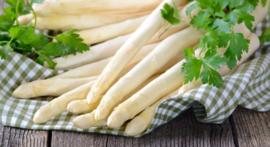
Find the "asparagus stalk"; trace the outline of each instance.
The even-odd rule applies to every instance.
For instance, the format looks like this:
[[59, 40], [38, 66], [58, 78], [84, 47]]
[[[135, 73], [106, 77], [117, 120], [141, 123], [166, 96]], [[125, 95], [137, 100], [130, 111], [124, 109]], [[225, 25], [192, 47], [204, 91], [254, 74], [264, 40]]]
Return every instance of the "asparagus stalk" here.
[[63, 94], [80, 86], [92, 81], [96, 80], [99, 77], [95, 76], [93, 77], [86, 78], [72, 79], [53, 79], [43, 80], [39, 80], [24, 84], [18, 87], [13, 93], [13, 95], [19, 98], [27, 99], [30, 98], [44, 96], [59, 96]]
[[[150, 11], [144, 11], [146, 12], [142, 12], [127, 14], [104, 14], [92, 13], [88, 14], [84, 13], [79, 15], [58, 15], [50, 17], [38, 17], [36, 28], [41, 30], [45, 29], [56, 30], [64, 30], [62, 31], [73, 29], [83, 30], [86, 29], [90, 29], [94, 28], [108, 25], [124, 21], [130, 19], [132, 19], [143, 16], [148, 15], [152, 12]], [[19, 21], [21, 19], [25, 21], [28, 20], [28, 23], [32, 21], [34, 24], [34, 17], [30, 20], [25, 18], [25, 16], [24, 15], [19, 17]]]
[[[252, 55], [260, 45], [260, 43], [259, 39], [257, 35], [252, 33], [246, 38], [250, 40], [249, 49], [248, 53], [244, 52], [242, 55], [242, 59], [236, 63], [238, 67], [240, 65]], [[194, 81], [193, 81], [187, 84], [182, 86], [179, 90], [178, 94], [182, 94], [188, 91], [196, 88], [202, 85], [201, 79], [199, 79]], [[218, 72], [222, 75], [220, 76], [224, 76], [226, 75], [231, 71], [227, 66], [223, 66], [223, 67], [218, 70]], [[227, 50], [223, 49], [218, 50], [220, 51], [219, 54], [222, 54]]]
[[[102, 71], [105, 67], [108, 62], [109, 62], [110, 58], [103, 61], [98, 62], [74, 69], [67, 72], [46, 80], [41, 80], [35, 81], [22, 85], [16, 89], [13, 93], [13, 95], [18, 97], [21, 98], [28, 98], [42, 96], [59, 96], [69, 91], [86, 83], [90, 81], [96, 80], [98, 76]], [[143, 47], [143, 48], [133, 59], [124, 69], [121, 73], [119, 78], [125, 74], [129, 71], [141, 60], [155, 48], [158, 44], [158, 43], [150, 45]], [[89, 78], [84, 78], [87, 77]], [[80, 79], [75, 79], [78, 78]]]
[[34, 18], [34, 16], [31, 12], [30, 14], [24, 15], [18, 17], [18, 21], [20, 25], [26, 25], [31, 22]]
[[84, 129], [89, 129], [91, 127], [97, 127], [106, 126], [107, 121], [106, 120], [96, 121], [94, 117], [95, 113], [95, 111], [92, 112], [87, 114], [81, 115], [77, 117], [74, 120], [73, 118], [73, 123], [77, 128]]
[[[95, 81], [92, 81], [88, 83], [83, 85], [64, 94], [57, 98], [56, 98], [49, 103], [45, 105], [36, 112], [33, 119], [34, 123], [43, 123], [47, 121], [53, 117], [67, 111], [67, 109], [66, 109], [68, 104], [73, 101], [86, 99], [87, 95]], [[119, 76], [116, 80], [118, 80], [121, 76], [125, 75], [128, 71], [134, 67], [137, 63], [135, 63], [125, 67], [125, 69], [121, 72]], [[99, 102], [97, 102], [91, 105], [88, 105], [89, 108], [87, 109], [95, 109]], [[56, 79], [51, 79], [54, 80]]]
[[164, 97], [155, 103], [151, 106], [146, 109], [141, 113], [130, 121], [127, 125], [125, 129], [125, 134], [129, 135], [130, 136], [135, 136], [140, 134], [147, 129], [150, 125], [154, 117], [155, 113], [155, 112], [158, 107], [162, 102], [163, 101], [172, 97], [173, 96], [177, 95], [177, 91], [178, 90], [174, 91], [168, 95]]
[[[88, 104], [86, 99], [84, 100], [78, 100], [70, 102], [67, 107], [67, 110], [72, 113], [77, 114], [85, 113], [89, 113], [93, 111], [93, 106], [95, 106], [94, 110], [95, 109], [96, 109], [100, 102], [99, 100], [96, 104], [92, 105], [93, 104]], [[153, 76], [145, 81], [145, 82], [131, 92], [127, 95], [124, 97], [128, 98], [134, 94], [141, 89], [150, 82], [155, 79], [159, 76], [161, 75], [159, 74], [154, 76]]]
[[183, 75], [180, 74], [183, 63], [185, 63], [185, 60], [182, 60], [155, 80], [151, 82], [138, 92], [128, 99], [116, 107], [111, 114], [108, 119], [107, 125], [111, 128], [117, 128], [121, 126], [125, 121], [132, 118], [139, 113], [148, 107], [160, 98], [168, 94], [174, 90], [182, 85], [184, 79]]
[[185, 0], [164, 0], [159, 6], [159, 7], [154, 10], [144, 22], [116, 53], [116, 54], [106, 67], [99, 78], [98, 79], [89, 93], [87, 97], [88, 101], [89, 104], [94, 103], [99, 100], [100, 100], [102, 94], [104, 94], [112, 84], [112, 83], [115, 79], [117, 76], [125, 66], [136, 54], [154, 35], [163, 25], [165, 21], [164, 20], [161, 15], [160, 11], [165, 3], [168, 3], [172, 5], [173, 1], [177, 6], [186, 2]]
[[[90, 51], [89, 51], [82, 53], [77, 53], [77, 55], [69, 55], [66, 57], [61, 57], [53, 59], [53, 61], [57, 63], [55, 69], [68, 69], [78, 67], [90, 63], [111, 57], [112, 57], [131, 35], [130, 34], [128, 35], [122, 36], [91, 47]], [[161, 41], [171, 35], [187, 27], [187, 25], [182, 24], [174, 26], [166, 32], [160, 37], [161, 33], [165, 32], [164, 31], [164, 28], [160, 29], [152, 38], [147, 44], [153, 44]], [[48, 67], [48, 65], [45, 61], [45, 67]]]
[[[114, 55], [117, 51], [126, 41], [131, 35], [125, 35], [105, 42], [94, 46], [92, 46], [90, 50], [83, 53], [78, 53], [75, 55], [69, 55], [66, 57], [61, 57], [53, 59], [53, 61], [57, 63], [55, 69], [60, 70], [62, 70], [74, 68], [91, 63], [114, 56]], [[45, 67], [48, 67], [48, 65], [45, 61]]]
[[66, 110], [74, 114], [78, 114], [89, 113], [96, 109], [100, 102], [99, 101], [94, 104], [88, 104], [86, 99], [82, 100], [77, 100], [73, 101], [68, 104], [66, 109], [68, 109]]
[[175, 59], [173, 65], [183, 59], [182, 50], [183, 49], [188, 47], [192, 47], [199, 42], [200, 36], [204, 33], [199, 31], [195, 28], [189, 27], [167, 38], [159, 44], [153, 52], [152, 52], [145, 58], [136, 66], [129, 72], [119, 80], [116, 84], [112, 86], [104, 96], [101, 101], [101, 102], [96, 111], [96, 120], [106, 119], [114, 107], [118, 105], [122, 101], [124, 96], [134, 89], [151, 76], [163, 66], [172, 58], [177, 57], [177, 61]]
[[[69, 71], [54, 77], [52, 78], [79, 78], [95, 76], [100, 75], [104, 69], [111, 59], [112, 58], [108, 58], [97, 62], [91, 63], [87, 65], [82, 66]], [[137, 63], [140, 61], [152, 51], [158, 44], [159, 43], [155, 43], [155, 44], [148, 45], [143, 47], [135, 57], [129, 62], [127, 66], [134, 65], [132, 64]]]
[[134, 1], [130, 0], [97, 0], [75, 0], [77, 1], [71, 0], [66, 0], [64, 1], [45, 1], [41, 4], [35, 4], [34, 3], [33, 8], [36, 12], [36, 14], [40, 17], [45, 17], [57, 15], [71, 15], [75, 14], [78, 15], [82, 14], [103, 13], [107, 14], [114, 13], [118, 14], [120, 13], [125, 14], [139, 12], [153, 10], [163, 1], [161, 0], [138, 0]]
[[76, 33], [79, 34], [81, 38], [85, 39], [84, 40], [83, 42], [87, 44], [93, 44], [108, 40], [116, 37], [119, 36], [125, 35], [133, 32], [142, 24], [147, 17], [148, 16], [142, 16], [142, 17], [126, 20], [125, 21], [100, 27], [86, 30], [83, 30]]
[[[142, 89], [137, 93], [114, 109], [114, 110], [111, 114], [108, 119], [107, 125], [111, 128], [115, 128], [119, 127], [127, 120], [132, 118], [143, 110], [147, 107], [154, 103], [159, 98], [165, 95], [170, 92], [175, 88], [182, 86], [183, 80], [184, 82], [184, 77], [181, 73], [182, 66], [186, 61], [187, 60], [182, 60], [182, 61], [178, 63], [158, 78], [150, 83]], [[141, 101], [143, 101], [144, 102], [139, 104], [141, 105], [136, 105]], [[247, 29], [243, 29], [244, 32]], [[156, 89], [160, 89], [157, 92]], [[240, 32], [244, 34], [246, 33], [242, 32]], [[198, 50], [197, 54], [200, 52]]]
[[58, 115], [66, 111], [66, 108], [69, 102], [76, 100], [81, 100], [86, 98], [88, 92], [91, 88], [94, 83], [94, 81], [93, 81], [81, 86], [66, 93], [57, 98], [56, 98], [47, 104], [41, 107], [35, 114], [33, 119], [34, 123], [38, 123], [37, 124], [46, 122], [53, 117]]

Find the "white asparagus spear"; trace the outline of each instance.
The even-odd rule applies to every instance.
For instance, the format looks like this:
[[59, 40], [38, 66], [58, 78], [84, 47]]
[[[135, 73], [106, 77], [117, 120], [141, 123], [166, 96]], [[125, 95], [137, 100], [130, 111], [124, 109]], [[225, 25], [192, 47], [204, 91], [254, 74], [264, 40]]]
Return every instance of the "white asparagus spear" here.
[[[125, 35], [134, 32], [143, 22], [147, 17], [148, 16], [144, 16], [136, 18], [125, 20], [125, 21], [108, 25], [95, 28], [91, 29], [83, 30], [76, 32], [76, 33], [80, 35], [80, 39], [81, 37], [84, 41], [83, 42], [87, 44], [93, 44], [108, 40], [114, 38], [118, 36]], [[169, 31], [177, 32], [177, 30], [182, 29], [187, 26], [184, 24], [180, 24], [182, 25], [177, 25], [170, 29], [173, 29]], [[155, 36], [149, 41], [156, 41], [156, 36]], [[160, 35], [157, 37], [160, 37], [161, 33], [158, 32], [156, 35]], [[163, 28], [162, 31], [165, 29], [167, 28]], [[167, 27], [167, 25], [163, 26], [166, 27]]]
[[[98, 27], [115, 23], [130, 19], [131, 19], [147, 15], [148, 15], [153, 11], [143, 11], [145, 12], [141, 12], [126, 14], [104, 14], [92, 13], [88, 14], [84, 13], [79, 15], [58, 15], [50, 17], [39, 17], [38, 16], [39, 20], [37, 23], [37, 27], [41, 29], [44, 28], [49, 28], [55, 30], [64, 26], [66, 30], [68, 28], [72, 29], [77, 27], [78, 28], [89, 28], [87, 29]], [[29, 22], [33, 19], [35, 18], [32, 18]]]
[[[94, 46], [90, 47], [90, 50], [83, 53], [78, 53], [75, 55], [69, 55], [66, 57], [61, 57], [53, 59], [53, 61], [57, 63], [55, 69], [60, 70], [62, 70], [74, 68], [91, 63], [114, 56], [114, 55], [117, 51], [131, 35], [124, 35], [126, 36], [121, 36], [119, 37]], [[48, 67], [48, 65], [45, 61], [45, 67]]]
[[[257, 35], [252, 33], [252, 34], [249, 35], [247, 39], [249, 39], [250, 40], [249, 49], [248, 53], [244, 52], [242, 55], [242, 59], [241, 60], [237, 62], [237, 66], [241, 65], [244, 61], [252, 55], [260, 45], [259, 39]], [[199, 79], [194, 81], [193, 81], [187, 84], [182, 86], [179, 90], [178, 94], [182, 94], [188, 91], [196, 88], [202, 85], [201, 79]], [[223, 66], [217, 71], [222, 75], [220, 76], [224, 76], [228, 74], [231, 70], [227, 66]], [[227, 50], [221, 49], [219, 49], [219, 53], [217, 54], [222, 54]]]
[[173, 96], [177, 95], [177, 90], [171, 93], [158, 101], [151, 106], [146, 109], [141, 113], [137, 116], [132, 119], [127, 125], [125, 129], [125, 134], [131, 136], [135, 136], [140, 134], [147, 129], [150, 125], [154, 117], [155, 113], [156, 110], [161, 103], [165, 100], [172, 97]]
[[[154, 103], [158, 98], [163, 96], [172, 91], [175, 87], [179, 87], [183, 85], [184, 77], [181, 73], [180, 75], [182, 66], [186, 61], [187, 60], [183, 60], [177, 64], [162, 75], [158, 78], [150, 83], [123, 103], [116, 107], [110, 116], [109, 116], [107, 124], [110, 128], [116, 128], [121, 126], [126, 120], [130, 119], [150, 105]], [[198, 55], [200, 51], [196, 51]], [[244, 32], [247, 29], [243, 29]], [[160, 89], [157, 92], [156, 89]], [[240, 32], [244, 34], [246, 33], [242, 32]], [[139, 102], [143, 101], [143, 103]]]
[[[94, 81], [92, 81], [68, 92], [53, 100], [49, 103], [42, 107], [35, 113], [33, 121], [35, 122], [33, 123], [43, 123], [47, 121], [53, 117], [66, 111], [67, 106], [71, 101], [80, 100], [86, 99], [87, 95], [91, 88], [94, 83]], [[125, 75], [128, 71], [134, 67], [137, 63], [135, 63], [125, 67], [124, 69], [120, 74], [118, 78], [115, 79], [118, 80], [121, 76]], [[99, 103], [97, 102], [89, 106], [89, 109], [95, 109]]]
[[96, 80], [98, 77], [99, 76], [96, 76], [92, 77], [85, 78], [71, 79], [55, 79], [39, 80], [27, 83], [20, 86], [13, 92], [13, 95], [19, 98], [27, 99], [30, 98], [44, 96], [59, 96], [63, 94], [80, 86], [92, 81]]
[[[89, 105], [86, 99], [84, 100], [78, 100], [70, 102], [67, 107], [67, 110], [72, 113], [76, 114], [87, 113], [91, 113], [89, 112], [93, 111], [93, 106], [95, 106], [95, 110], [99, 103], [99, 100], [96, 104], [92, 105], [92, 104]], [[145, 81], [145, 82], [135, 89], [127, 95], [126, 95], [124, 99], [127, 99], [128, 98], [141, 89], [146, 85], [155, 79], [159, 76], [161, 75], [159, 74], [154, 76], [153, 76]]]
[[56, 98], [47, 104], [41, 107], [35, 114], [33, 119], [34, 123], [38, 123], [37, 124], [46, 122], [53, 117], [58, 115], [66, 111], [66, 108], [69, 102], [76, 100], [85, 99], [87, 95], [88, 92], [91, 88], [94, 83], [94, 81], [90, 82], [64, 94], [57, 98]]
[[168, 62], [171, 58], [177, 57], [173, 65], [183, 59], [182, 49], [192, 47], [199, 42], [200, 36], [204, 33], [197, 31], [197, 28], [189, 27], [179, 32], [174, 34], [167, 38], [158, 45], [153, 52], [152, 52], [147, 56], [136, 66], [116, 83], [117, 84], [113, 85], [103, 97], [96, 111], [96, 120], [101, 120], [107, 118], [110, 113], [114, 107], [118, 105], [122, 100], [124, 96], [139, 85], [157, 71]]
[[88, 104], [86, 99], [82, 100], [77, 100], [73, 101], [68, 104], [66, 109], [68, 109], [66, 110], [72, 113], [75, 114], [92, 113], [91, 112], [96, 109], [100, 102], [99, 101], [94, 104]]
[[[116, 53], [118, 49], [122, 46], [131, 35], [131, 34], [123, 36], [122, 36], [91, 47], [90, 46], [90, 51], [87, 51], [83, 53], [77, 53], [77, 55], [76, 56], [71, 54], [66, 57], [61, 57], [53, 59], [53, 61], [57, 63], [55, 69], [68, 69], [77, 67], [90, 63], [111, 57]], [[165, 27], [159, 30], [151, 39], [147, 44], [153, 44], [161, 41], [171, 35], [187, 27], [188, 26], [184, 24], [180, 24], [172, 27], [160, 37], [160, 36], [164, 31]], [[45, 67], [48, 67], [48, 65], [45, 61]]]
[[[109, 62], [111, 59], [112, 58], [108, 58], [97, 62], [91, 63], [66, 72], [57, 76], [53, 77], [54, 78], [79, 78], [95, 76], [101, 74], [101, 73], [106, 66]], [[129, 62], [127, 66], [131, 65], [140, 61], [152, 51], [158, 44], [159, 43], [155, 43], [155, 44], [148, 45], [143, 47], [135, 57]]]
[[[93, 109], [94, 108], [95, 110], [98, 105], [99, 105], [100, 101], [96, 102], [95, 104], [91, 104], [89, 105], [86, 99], [84, 100], [79, 100], [70, 102], [68, 106], [67, 105], [67, 110], [71, 112], [72, 113], [82, 113], [91, 112]], [[174, 65], [176, 60], [178, 61], [180, 59], [176, 58], [175, 58], [170, 61], [157, 72], [156, 73], [156, 74], [160, 74], [164, 72]], [[140, 86], [125, 96], [126, 97], [122, 99], [125, 100], [130, 97], [136, 92], [144, 86]], [[123, 70], [125, 71], [129, 71], [136, 65], [129, 65], [132, 67], [127, 67]], [[119, 75], [117, 79], [119, 79], [124, 76], [127, 72], [123, 72], [123, 73]], [[152, 79], [151, 80], [147, 80], [147, 81], [142, 84], [145, 85], [151, 81]], [[156, 77], [155, 75], [154, 77]]]
[[31, 13], [29, 14], [23, 15], [18, 17], [18, 21], [20, 25], [26, 25], [32, 21], [34, 19], [34, 15]]
[[74, 120], [73, 118], [73, 123], [77, 128], [84, 129], [88, 129], [92, 127], [97, 127], [106, 126], [107, 121], [105, 120], [100, 121], [96, 121], [94, 117], [95, 115], [95, 110], [92, 112], [87, 114], [81, 115], [77, 117]]
[[[108, 61], [105, 60], [106, 62], [104, 66], [104, 61], [93, 64], [89, 66], [78, 68], [59, 75], [49, 79], [43, 80], [39, 80], [24, 84], [18, 87], [13, 93], [13, 95], [18, 97], [21, 98], [29, 98], [43, 96], [59, 96], [67, 92], [91, 81], [96, 80], [101, 72], [105, 67], [108, 62]], [[158, 43], [146, 46], [139, 53], [124, 69], [121, 73], [119, 78], [125, 74], [129, 71], [143, 58], [156, 47]], [[99, 69], [99, 72], [95, 72], [98, 71]], [[96, 73], [98, 74], [93, 74]]]
[[[83, 30], [87, 29], [91, 29], [112, 24], [116, 24], [123, 21], [131, 19], [131, 20], [147, 15], [151, 13], [150, 11], [145, 11], [147, 12], [142, 12], [131, 14], [110, 14], [112, 15], [97, 14], [85, 15], [87, 14], [79, 15], [59, 15], [51, 17], [38, 17], [37, 20], [36, 29], [45, 30], [43, 29], [56, 30], [60, 30], [64, 31], [72, 29]], [[30, 21], [32, 20], [32, 24], [34, 24], [35, 19], [31, 19]]]
[[84, 38], [84, 41], [83, 42], [87, 44], [93, 44], [108, 40], [116, 37], [119, 36], [125, 35], [133, 32], [137, 29], [139, 28], [139, 27], [144, 21], [148, 16], [142, 16], [142, 17], [126, 20], [125, 21], [112, 24], [95, 28], [91, 29], [83, 30], [76, 32], [77, 35], [78, 33], [83, 40]]
[[163, 25], [165, 21], [164, 20], [161, 15], [160, 10], [163, 9], [164, 2], [169, 4], [172, 5], [173, 1], [178, 7], [178, 5], [186, 3], [186, 0], [164, 0], [159, 6], [159, 7], [155, 9], [138, 29], [133, 34], [117, 52], [115, 55], [106, 67], [96, 82], [93, 86], [87, 97], [88, 102], [89, 104], [94, 103], [100, 99], [102, 94], [104, 94], [112, 84], [112, 83], [121, 71], [125, 66], [137, 53], [154, 35]]
[[124, 14], [145, 11], [153, 10], [163, 1], [161, 0], [112, 0], [75, 0], [77, 1], [71, 0], [66, 0], [64, 1], [45, 1], [41, 4], [34, 4], [33, 7], [34, 10], [39, 17], [45, 17], [57, 15], [66, 15], [79, 14], [104, 13], [120, 13]]
[[160, 98], [168, 94], [182, 85], [184, 79], [183, 75], [179, 74], [181, 73], [182, 64], [186, 61], [182, 60], [155, 80], [151, 82], [138, 92], [128, 99], [116, 107], [111, 114], [108, 119], [107, 125], [111, 128], [116, 128], [120, 127], [123, 123], [129, 119], [133, 118], [136, 115], [151, 105]]

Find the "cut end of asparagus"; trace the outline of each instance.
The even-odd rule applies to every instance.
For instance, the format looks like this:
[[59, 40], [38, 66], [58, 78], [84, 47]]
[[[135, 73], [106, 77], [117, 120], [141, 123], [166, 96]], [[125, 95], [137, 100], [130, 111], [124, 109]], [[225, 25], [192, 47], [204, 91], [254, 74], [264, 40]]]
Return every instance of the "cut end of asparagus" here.
[[89, 113], [90, 109], [89, 111], [89, 105], [86, 100], [75, 100], [77, 101], [73, 101], [68, 104], [67, 109], [68, 111], [74, 114]]
[[130, 122], [129, 122], [125, 129], [125, 134], [131, 136], [135, 136], [140, 134], [147, 128], [141, 126], [145, 126], [146, 122], [140, 117], [136, 117]]
[[107, 124], [109, 128], [118, 128], [122, 126], [125, 121], [129, 119], [130, 115], [129, 115], [128, 111], [121, 109], [123, 110], [117, 110], [113, 111], [111, 115], [109, 116]]

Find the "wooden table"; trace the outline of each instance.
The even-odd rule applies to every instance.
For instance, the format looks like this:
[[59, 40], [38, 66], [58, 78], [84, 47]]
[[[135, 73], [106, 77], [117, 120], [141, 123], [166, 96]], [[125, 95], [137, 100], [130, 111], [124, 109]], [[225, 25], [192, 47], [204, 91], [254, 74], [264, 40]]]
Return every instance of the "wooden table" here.
[[262, 113], [257, 112], [238, 107], [231, 117], [223, 123], [219, 125], [213, 124], [206, 124], [198, 122], [196, 119], [192, 109], [190, 109], [168, 123], [158, 128], [149, 134], [139, 138], [133, 138], [121, 137], [110, 135], [106, 135], [87, 133], [83, 133], [63, 131], [36, 131], [0, 126], [0, 147], [19, 147], [21, 146], [25, 147], [95, 147], [101, 147], [105, 146], [114, 147], [122, 147], [135, 146], [142, 147], [146, 146], [157, 147], [176, 147], [180, 146], [185, 147], [220, 147], [218, 146], [225, 147], [237, 146], [248, 147], [270, 147], [270, 112]]
[[[220, 146], [225, 147], [235, 146], [252, 147], [258, 146], [259, 147], [270, 147], [270, 112], [262, 113], [252, 111], [241, 108], [237, 108], [233, 115], [223, 123], [219, 125], [201, 123], [197, 121], [192, 110], [190, 109], [179, 116], [170, 122], [158, 128], [149, 134], [137, 139], [133, 138], [121, 137], [109, 135], [104, 135], [88, 133], [83, 133], [63, 131], [38, 131], [21, 129], [10, 127], [5, 127], [0, 124], [0, 147], [17, 147], [21, 146], [26, 147], [75, 147], [94, 146], [92, 147], [104, 146], [121, 147], [134, 146], [145, 147], [143, 146], [160, 147], [175, 147], [180, 146], [187, 147], [189, 146], [194, 147], [204, 147], [209, 146], [216, 147]], [[0, 8], [4, 6], [3, 0], [0, 4]], [[0, 9], [0, 14], [2, 13], [2, 9]]]

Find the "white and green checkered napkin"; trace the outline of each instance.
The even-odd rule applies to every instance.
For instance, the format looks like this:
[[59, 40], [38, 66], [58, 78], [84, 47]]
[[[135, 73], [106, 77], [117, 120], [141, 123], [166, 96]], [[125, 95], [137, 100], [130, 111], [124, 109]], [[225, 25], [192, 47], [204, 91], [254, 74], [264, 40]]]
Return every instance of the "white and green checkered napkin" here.
[[[270, 52], [270, 43], [266, 43], [260, 47], [256, 53], [251, 58], [259, 57], [239, 67], [224, 78], [224, 85], [222, 88], [218, 89], [212, 86], [205, 85], [181, 95], [176, 96], [162, 103], [156, 111], [154, 119], [146, 132], [136, 137], [139, 137], [150, 132], [157, 127], [166, 123], [190, 107], [193, 106], [194, 111], [198, 120], [202, 122], [213, 123], [221, 123], [231, 115], [236, 107], [240, 105], [246, 108], [258, 111], [270, 111], [270, 55], [268, 51]], [[35, 112], [42, 106], [49, 102], [53, 98], [40, 98], [28, 100], [22, 99], [18, 99], [12, 96], [12, 93], [20, 84], [39, 79], [43, 79], [55, 75], [60, 72], [47, 69], [37, 64], [31, 60], [19, 54], [14, 53], [6, 60], [0, 60], [0, 120], [3, 125], [29, 129], [50, 130], [68, 130], [88, 132], [94, 132], [106, 134], [123, 135], [125, 125], [118, 129], [110, 129], [106, 127], [97, 128], [93, 128], [86, 130], [77, 129], [72, 123], [72, 120], [77, 116], [67, 112], [55, 117], [46, 123], [39, 125], [33, 123], [32, 119]], [[268, 24], [267, 17], [262, 23], [258, 25], [256, 32], [259, 36]]]

